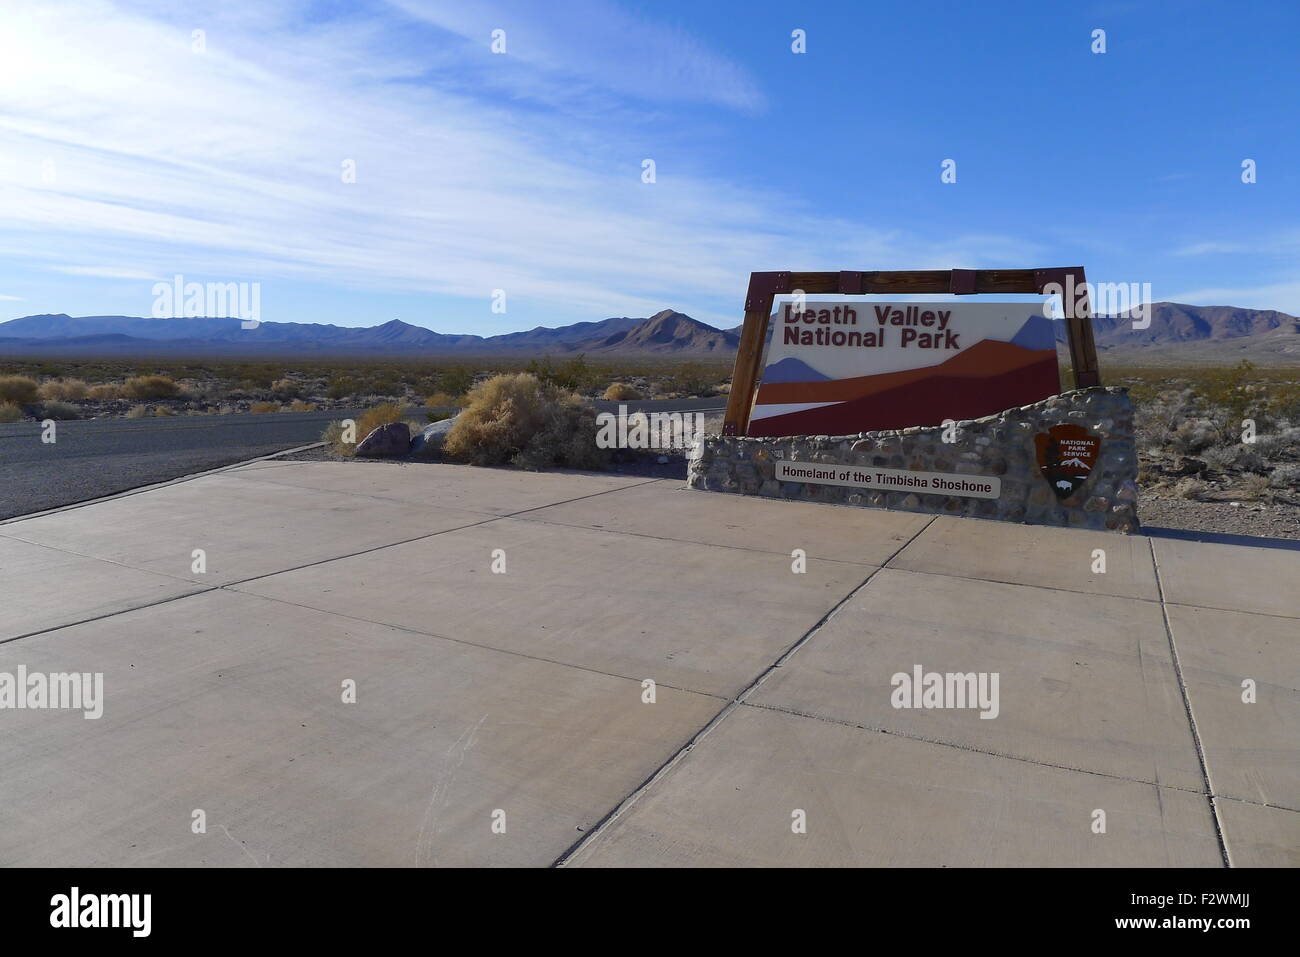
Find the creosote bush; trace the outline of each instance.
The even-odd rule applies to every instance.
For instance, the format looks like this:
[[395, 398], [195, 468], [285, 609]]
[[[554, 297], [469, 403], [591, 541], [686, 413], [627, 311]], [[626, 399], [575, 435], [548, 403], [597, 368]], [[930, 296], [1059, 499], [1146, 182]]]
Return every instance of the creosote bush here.
[[633, 387], [625, 383], [619, 382], [614, 382], [606, 390], [603, 396], [605, 400], [616, 401], [630, 401], [639, 400], [643, 398], [641, 394]]
[[36, 381], [27, 376], [0, 376], [0, 401], [18, 404], [27, 404], [35, 402], [38, 396], [38, 387]]
[[402, 409], [397, 403], [382, 403], [367, 411], [361, 418], [357, 420], [356, 435], [358, 443], [375, 429], [383, 425], [394, 423], [402, 420]]
[[89, 391], [87, 384], [81, 379], [53, 379], [42, 384], [39, 389], [39, 396], [45, 400], [62, 400], [87, 398]]
[[24, 416], [22, 410], [17, 404], [8, 402], [0, 404], [0, 423], [10, 423], [22, 420]]
[[162, 399], [173, 398], [179, 395], [181, 389], [173, 380], [165, 376], [155, 375], [145, 375], [128, 378], [122, 388], [122, 393], [126, 398], [137, 399]]
[[446, 456], [479, 465], [511, 465], [536, 471], [548, 467], [601, 468], [608, 462], [609, 451], [597, 447], [595, 409], [577, 395], [528, 373], [497, 375], [469, 391], [468, 404], [448, 433], [444, 449]]

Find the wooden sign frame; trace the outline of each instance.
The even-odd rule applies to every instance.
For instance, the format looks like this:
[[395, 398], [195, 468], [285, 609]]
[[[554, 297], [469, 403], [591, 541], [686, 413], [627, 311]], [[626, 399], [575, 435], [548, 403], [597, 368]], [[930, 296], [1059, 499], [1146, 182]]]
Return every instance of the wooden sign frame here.
[[804, 272], [778, 271], [752, 272], [745, 304], [744, 320], [723, 427], [723, 435], [744, 435], [748, 429], [774, 297], [799, 291], [807, 295], [922, 294], [946, 294], [965, 295], [999, 293], [1042, 294], [1047, 285], [1054, 284], [1061, 290], [1075, 389], [1101, 384], [1092, 327], [1090, 306], [1084, 267], [1056, 267], [1041, 269]]

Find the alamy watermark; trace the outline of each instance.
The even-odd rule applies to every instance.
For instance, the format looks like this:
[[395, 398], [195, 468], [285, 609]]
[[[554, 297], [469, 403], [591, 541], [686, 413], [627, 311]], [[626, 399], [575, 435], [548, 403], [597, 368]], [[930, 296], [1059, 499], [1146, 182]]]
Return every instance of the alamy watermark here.
[[186, 282], [183, 275], [176, 274], [172, 282], [157, 282], [152, 287], [153, 300], [151, 315], [155, 318], [239, 318], [243, 329], [255, 329], [261, 322], [260, 300], [260, 282]]
[[596, 439], [597, 447], [604, 449], [678, 449], [689, 448], [705, 433], [704, 414], [696, 412], [640, 412], [628, 413], [626, 405], [620, 404], [618, 413], [602, 412], [596, 415], [598, 429]]
[[28, 672], [26, 665], [19, 665], [15, 672], [0, 672], [0, 710], [82, 710], [85, 719], [99, 719], [103, 713], [103, 672], [87, 673], [80, 672], [54, 673]]
[[894, 709], [979, 709], [981, 719], [995, 719], [1000, 712], [999, 693], [1000, 673], [952, 673], [924, 672], [922, 665], [916, 664], [911, 674], [900, 672], [891, 676], [891, 685], [894, 689], [889, 698]]
[[[1051, 297], [1060, 296], [1063, 318], [1079, 317], [1088, 318], [1094, 314], [1113, 316], [1127, 314], [1131, 317], [1133, 330], [1142, 330], [1150, 327], [1152, 292], [1151, 283], [1075, 283], [1073, 274], [1067, 274], [1064, 285], [1054, 282], [1043, 285], [1042, 294]], [[1049, 298], [1043, 305], [1043, 316], [1055, 318], [1053, 299]]]

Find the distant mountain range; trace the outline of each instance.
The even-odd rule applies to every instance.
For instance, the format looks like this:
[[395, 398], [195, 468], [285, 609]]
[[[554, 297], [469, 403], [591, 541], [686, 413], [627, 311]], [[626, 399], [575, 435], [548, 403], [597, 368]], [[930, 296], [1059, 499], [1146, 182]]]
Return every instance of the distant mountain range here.
[[[740, 326], [722, 331], [669, 308], [647, 318], [621, 317], [487, 337], [441, 333], [397, 320], [371, 327], [349, 327], [311, 323], [263, 322], [253, 329], [242, 329], [239, 319], [201, 318], [160, 319], [122, 316], [71, 317], [65, 314], [27, 316], [0, 323], [0, 355], [186, 356], [296, 356], [401, 355], [526, 356], [567, 353], [656, 355], [689, 357], [730, 356], [738, 347]], [[1131, 315], [1094, 317], [1094, 335], [1099, 351], [1116, 359], [1155, 362], [1223, 362], [1246, 358], [1263, 362], [1300, 361], [1300, 318], [1276, 311], [1158, 302], [1151, 305], [1149, 328], [1133, 330]], [[1057, 342], [1064, 342], [1064, 327], [1056, 323]]]
[[330, 355], [537, 355], [555, 353], [731, 354], [737, 347], [739, 335], [719, 330], [668, 308], [648, 318], [621, 317], [487, 337], [440, 333], [397, 320], [371, 327], [346, 327], [322, 324], [264, 322], [246, 330], [237, 318], [147, 318], [123, 316], [72, 317], [65, 314], [28, 316], [0, 323], [0, 354], [169, 355], [183, 356]]
[[[1116, 316], [1094, 316], [1093, 321], [1094, 340], [1102, 357], [1157, 364], [1235, 362], [1240, 359], [1271, 363], [1300, 361], [1300, 318], [1274, 310], [1257, 310], [1226, 306], [1198, 306], [1169, 302], [1156, 302], [1149, 305], [1149, 327], [1134, 329], [1134, 311]], [[1064, 326], [1058, 322], [1056, 333], [1058, 342], [1064, 343]]]

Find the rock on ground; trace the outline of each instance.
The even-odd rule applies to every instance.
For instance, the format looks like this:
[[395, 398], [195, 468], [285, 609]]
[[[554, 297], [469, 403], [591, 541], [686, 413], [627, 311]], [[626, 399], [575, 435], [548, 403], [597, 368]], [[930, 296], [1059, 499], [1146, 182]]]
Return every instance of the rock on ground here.
[[410, 430], [406, 422], [396, 422], [383, 425], [370, 432], [356, 447], [355, 455], [361, 457], [396, 457], [405, 455], [410, 447]]

